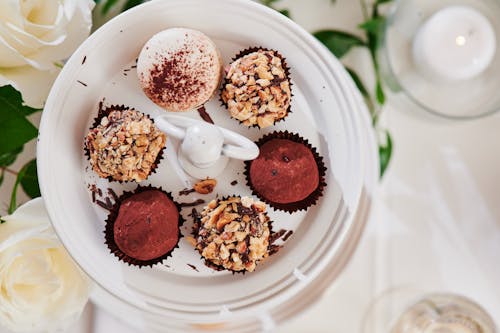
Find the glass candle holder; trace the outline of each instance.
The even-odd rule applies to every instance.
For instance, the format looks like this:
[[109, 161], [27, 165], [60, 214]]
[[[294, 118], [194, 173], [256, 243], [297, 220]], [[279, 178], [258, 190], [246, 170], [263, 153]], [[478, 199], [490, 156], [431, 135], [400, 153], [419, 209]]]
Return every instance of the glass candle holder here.
[[449, 292], [428, 292], [421, 288], [413, 286], [401, 286], [386, 290], [373, 300], [364, 315], [362, 325], [362, 333], [497, 333], [495, 323], [489, 314], [479, 305], [472, 300], [461, 295]]
[[496, 333], [495, 326], [490, 316], [478, 305], [472, 301], [462, 296], [451, 294], [432, 294], [423, 298], [405, 310], [390, 331], [392, 333]]
[[383, 44], [379, 54], [381, 69], [386, 84], [393, 92], [403, 94], [420, 107], [435, 114], [449, 118], [462, 119], [482, 117], [500, 109], [500, 96], [498, 92], [500, 72], [500, 20], [500, 2], [493, 0], [448, 0], [444, 1], [426, 0], [400, 0], [395, 2], [394, 6], [388, 15]]

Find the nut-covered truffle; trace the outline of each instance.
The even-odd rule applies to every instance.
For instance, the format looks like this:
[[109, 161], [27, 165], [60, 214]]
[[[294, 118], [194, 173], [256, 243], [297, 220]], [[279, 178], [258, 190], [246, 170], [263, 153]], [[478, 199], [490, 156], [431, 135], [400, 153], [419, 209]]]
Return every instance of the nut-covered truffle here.
[[221, 99], [227, 107], [231, 116], [248, 126], [252, 126], [256, 125], [263, 128], [273, 125], [277, 121], [286, 117], [289, 111], [291, 96], [290, 82], [288, 76], [288, 71], [284, 60], [277, 52], [272, 50], [259, 49], [255, 51], [237, 58], [230, 66], [226, 75], [226, 81], [221, 94]]
[[227, 269], [235, 272], [242, 271], [254, 271], [258, 263], [263, 259], [269, 256], [270, 236], [270, 220], [266, 213], [266, 205], [262, 202], [256, 201], [249, 197], [230, 197], [220, 200], [212, 200], [203, 210], [195, 232], [196, 242], [196, 248], [205, 260], [208, 266], [217, 269]]
[[158, 157], [166, 142], [166, 135], [157, 128], [151, 119], [142, 113], [133, 109], [122, 109], [110, 107], [107, 113], [100, 119], [100, 123], [90, 131], [86, 137], [85, 143], [93, 170], [101, 177], [119, 181], [134, 181], [139, 182], [147, 178], [155, 166]]

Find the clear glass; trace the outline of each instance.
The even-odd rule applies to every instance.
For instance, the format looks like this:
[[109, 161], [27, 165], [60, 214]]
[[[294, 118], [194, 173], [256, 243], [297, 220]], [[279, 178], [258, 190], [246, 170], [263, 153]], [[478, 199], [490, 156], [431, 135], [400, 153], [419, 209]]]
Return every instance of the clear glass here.
[[[498, 91], [500, 72], [500, 19], [500, 2], [496, 0], [397, 0], [388, 15], [383, 44], [379, 54], [380, 66], [384, 82], [394, 93], [404, 95], [414, 104], [436, 115], [454, 119], [469, 119], [481, 117], [495, 112], [500, 109], [500, 95]], [[415, 37], [422, 26], [432, 15], [444, 8], [455, 5], [466, 6], [476, 10], [488, 20], [494, 30], [497, 49], [490, 64], [482, 73], [469, 79], [455, 80], [429, 77], [428, 73], [415, 63], [414, 44]]]
[[496, 333], [496, 326], [490, 315], [479, 305], [475, 301], [454, 292], [430, 292], [424, 288], [406, 285], [387, 289], [374, 298], [364, 315], [362, 325], [362, 333]]
[[390, 332], [393, 333], [495, 333], [495, 326], [489, 315], [478, 305], [472, 301], [464, 297], [452, 294], [433, 294], [425, 297], [405, 310], [393, 326]]

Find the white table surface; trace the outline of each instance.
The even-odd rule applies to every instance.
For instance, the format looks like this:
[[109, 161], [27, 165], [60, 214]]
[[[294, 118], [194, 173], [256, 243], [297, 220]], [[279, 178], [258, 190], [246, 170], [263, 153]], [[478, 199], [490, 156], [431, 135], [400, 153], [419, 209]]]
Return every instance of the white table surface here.
[[[355, 254], [343, 273], [317, 303], [289, 322], [278, 328], [275, 332], [360, 333], [387, 333], [388, 329], [377, 331], [373, 325], [366, 323], [369, 317], [381, 322], [386, 322], [394, 311], [386, 311], [391, 304], [401, 311], [401, 304], [426, 293], [449, 291], [468, 296], [483, 306], [500, 325], [500, 264], [500, 114], [473, 121], [447, 121], [430, 116], [396, 96], [390, 96], [381, 121], [392, 133], [394, 144], [393, 158], [385, 177], [381, 182], [366, 229]], [[336, 5], [331, 5], [331, 0], [283, 0], [277, 6], [289, 8], [295, 21], [310, 31], [322, 28], [341, 28], [357, 33], [356, 26], [362, 19], [359, 2], [351, 0], [338, 0]], [[137, 332], [101, 309], [89, 304], [80, 320], [69, 332], [84, 333]], [[363, 50], [354, 50], [345, 61], [370, 78], [371, 69], [368, 54]], [[0, 191], [1, 213], [5, 213], [14, 179], [8, 175]], [[18, 168], [34, 154], [34, 143], [28, 146], [14, 168]]]

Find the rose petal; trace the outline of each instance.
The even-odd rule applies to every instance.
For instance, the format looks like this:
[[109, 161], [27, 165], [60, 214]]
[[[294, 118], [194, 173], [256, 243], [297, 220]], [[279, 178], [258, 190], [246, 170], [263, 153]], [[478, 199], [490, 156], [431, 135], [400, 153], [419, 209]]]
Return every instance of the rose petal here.
[[91, 10], [95, 5], [93, 1], [87, 0], [80, 0], [77, 8], [81, 8], [81, 10], [76, 11], [70, 21], [65, 27], [66, 39], [60, 44], [56, 46], [42, 48], [31, 58], [35, 61], [41, 63], [53, 62], [55, 60], [67, 59], [75, 50], [88, 36], [92, 23]]
[[79, 269], [57, 239], [49, 222], [49, 218], [44, 206], [42, 198], [37, 198], [20, 207], [13, 214], [3, 218], [6, 222], [0, 226], [0, 324], [15, 332], [26, 332], [53, 331], [66, 329], [77, 319], [87, 301], [91, 286], [89, 280]]
[[0, 12], [0, 21], [7, 22], [12, 22], [12, 23], [21, 25], [23, 21], [23, 16], [22, 14], [19, 0], [2, 0], [2, 6]]
[[[39, 197], [28, 202], [18, 208], [13, 214], [1, 218], [6, 222], [13, 221], [19, 221], [19, 223], [6, 223], [1, 225], [0, 242], [0, 252], [4, 248], [4, 244], [10, 236], [12, 234], [25, 232], [33, 234], [39, 233], [41, 231], [50, 227], [50, 221], [44, 205], [43, 199]], [[20, 237], [18, 238], [22, 239], [24, 238]]]
[[7, 33], [3, 31], [5, 30], [0, 26], [0, 67], [11, 67], [27, 65], [28, 63], [24, 56], [21, 55], [16, 49], [11, 46], [8, 41], [2, 36]]
[[0, 68], [0, 86], [11, 84], [16, 89], [21, 92], [24, 102], [27, 105], [36, 108], [42, 108], [52, 85], [60, 71], [61, 70], [53, 65], [52, 70], [44, 71], [37, 70], [28, 66], [22, 66], [24, 67], [8, 68]]
[[59, 8], [65, 6], [66, 1], [50, 0], [31, 0], [29, 1], [22, 1], [21, 5], [21, 9], [22, 15], [25, 19], [25, 22], [29, 21], [37, 24], [48, 25], [53, 25], [56, 20], [58, 14]]

